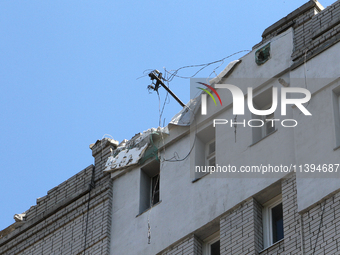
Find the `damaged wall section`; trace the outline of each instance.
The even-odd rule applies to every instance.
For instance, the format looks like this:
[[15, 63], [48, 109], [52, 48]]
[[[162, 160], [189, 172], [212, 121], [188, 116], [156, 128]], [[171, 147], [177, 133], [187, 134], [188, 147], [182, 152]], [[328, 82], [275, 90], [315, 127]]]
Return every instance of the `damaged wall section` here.
[[125, 140], [121, 142], [115, 150], [111, 149], [111, 153], [109, 158], [107, 159], [104, 172], [111, 173], [111, 177], [115, 178], [119, 175], [123, 174], [125, 169], [127, 169], [138, 164], [144, 164], [148, 160], [154, 158], [159, 161], [158, 152], [158, 145], [161, 136], [168, 135], [169, 132], [167, 127], [163, 128], [160, 127], [156, 129], [152, 128], [147, 130], [142, 133], [137, 134], [130, 140]]

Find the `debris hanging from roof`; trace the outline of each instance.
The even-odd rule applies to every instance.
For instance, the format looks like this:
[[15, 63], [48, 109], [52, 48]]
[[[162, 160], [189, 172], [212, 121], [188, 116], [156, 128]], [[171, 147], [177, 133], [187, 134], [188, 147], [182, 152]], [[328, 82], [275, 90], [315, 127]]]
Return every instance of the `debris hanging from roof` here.
[[173, 117], [169, 124], [173, 125], [182, 126], [188, 126], [191, 124], [193, 115], [196, 109], [196, 105], [200, 105], [200, 101], [201, 97], [200, 96], [190, 100], [184, 108]]
[[162, 128], [160, 127], [156, 129], [152, 128], [147, 130], [142, 133], [137, 134], [130, 140], [124, 139], [119, 145], [115, 151], [111, 151], [111, 155], [108, 159], [105, 166], [104, 172], [112, 172], [132, 166], [138, 164], [143, 157], [145, 153], [152, 144], [152, 149], [157, 151], [157, 147], [153, 144], [152, 135], [154, 134], [159, 135], [160, 133], [165, 134], [170, 134], [167, 127]]

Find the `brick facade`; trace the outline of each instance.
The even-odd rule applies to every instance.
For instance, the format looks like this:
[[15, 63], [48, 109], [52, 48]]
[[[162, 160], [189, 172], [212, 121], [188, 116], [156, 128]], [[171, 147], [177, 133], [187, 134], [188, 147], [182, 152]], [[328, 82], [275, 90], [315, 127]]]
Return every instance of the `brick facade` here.
[[112, 181], [109, 175], [103, 175], [103, 170], [102, 165], [98, 160], [102, 158], [105, 160], [109, 151], [109, 147], [113, 145], [107, 141], [103, 143], [97, 143], [94, 148], [103, 146], [103, 150], [97, 153], [93, 151], [97, 164], [95, 168], [93, 164], [72, 177], [49, 191], [47, 195], [41, 198], [37, 199], [37, 205], [31, 207], [26, 213], [26, 217], [19, 227], [6, 232], [6, 235], [0, 239], [0, 254], [85, 254], [104, 254], [109, 254], [111, 218]]
[[168, 249], [160, 254], [161, 255], [202, 255], [202, 243], [198, 238], [193, 235], [191, 235]]
[[[112, 180], [109, 174], [103, 173], [105, 163], [110, 153], [110, 148], [117, 148], [117, 142], [110, 139], [104, 139], [91, 146], [95, 163], [49, 191], [46, 196], [37, 199], [37, 205], [33, 206], [26, 212], [25, 219], [12, 225], [0, 232], [0, 254], [110, 254], [110, 243], [112, 196]], [[296, 174], [290, 174], [281, 180], [280, 187], [282, 199], [284, 239], [264, 249], [262, 204], [257, 201], [254, 194], [246, 199], [230, 210], [225, 210], [215, 219], [219, 225], [221, 254], [258, 254], [262, 255], [279, 254], [340, 254], [340, 219], [340, 191], [334, 192], [303, 211], [298, 212]], [[292, 53], [293, 69], [304, 63], [305, 58], [310, 59], [340, 40], [340, 0], [323, 10], [317, 2], [310, 1], [298, 9], [266, 29], [262, 35], [263, 40], [253, 48], [260, 47], [285, 31], [292, 28], [294, 32], [294, 49]], [[197, 232], [185, 233], [182, 238], [168, 247], [162, 247], [158, 255], [204, 255], [204, 243], [197, 236]], [[268, 201], [272, 198], [269, 194]]]
[[310, 15], [304, 22], [296, 23], [294, 30], [294, 51], [292, 55], [292, 60], [296, 62], [300, 59], [304, 60], [305, 55], [309, 58], [311, 57], [339, 41], [338, 35], [340, 34], [340, 2], [338, 1], [333, 4], [320, 12], [315, 11], [315, 15]]
[[271, 41], [272, 38], [279, 35], [288, 29], [293, 27], [294, 33], [294, 50], [292, 54], [292, 59], [294, 63], [292, 67], [293, 69], [304, 63], [305, 59], [308, 60], [340, 41], [340, 2], [338, 1], [324, 9], [316, 2], [312, 0], [310, 1], [274, 24], [265, 30], [262, 36], [262, 41], [253, 47], [253, 50]]
[[283, 215], [284, 237], [284, 246], [285, 254], [301, 254], [301, 243], [300, 215], [298, 212], [297, 200], [297, 196], [296, 181], [295, 175], [289, 175], [289, 177], [282, 180], [282, 197]]
[[254, 199], [252, 198], [248, 201], [247, 201], [221, 218], [220, 225], [220, 246], [221, 254], [255, 254], [259, 252], [262, 248], [262, 210], [261, 205]]
[[[295, 254], [301, 254], [303, 248], [305, 254], [339, 254], [340, 249], [339, 245], [340, 239], [340, 220], [337, 219], [340, 214], [340, 191], [334, 194], [308, 210], [302, 213], [298, 213], [297, 202], [296, 177], [293, 173], [281, 180], [283, 213], [284, 239], [263, 250], [262, 205], [253, 198], [248, 199], [228, 212], [220, 218], [220, 250], [221, 254], [258, 254], [262, 255]], [[193, 236], [191, 236], [160, 254], [162, 255], [187, 254], [202, 255], [202, 242]], [[300, 243], [303, 239], [303, 245]], [[303, 228], [303, 233], [300, 232]]]
[[340, 192], [338, 192], [330, 197], [322, 201], [318, 204], [303, 214], [304, 249], [306, 254], [339, 254], [340, 250], [340, 218], [338, 218], [340, 215]]

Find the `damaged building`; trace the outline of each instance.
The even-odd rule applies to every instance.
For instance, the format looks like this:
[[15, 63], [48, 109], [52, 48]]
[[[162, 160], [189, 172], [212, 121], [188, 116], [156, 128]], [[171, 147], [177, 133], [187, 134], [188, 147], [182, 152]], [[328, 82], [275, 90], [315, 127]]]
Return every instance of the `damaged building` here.
[[[223, 99], [223, 106], [215, 106], [213, 100], [207, 96], [207, 114], [202, 114], [202, 96], [192, 99], [172, 120], [166, 127], [150, 129], [121, 142], [105, 137], [90, 146], [95, 163], [51, 190], [26, 212], [14, 215], [15, 223], [0, 232], [0, 254], [155, 254], [160, 255], [181, 254], [190, 255], [243, 254], [340, 254], [340, 206], [339, 160], [340, 156], [340, 4], [339, 0], [325, 9], [319, 2], [311, 0], [264, 30], [261, 42], [254, 46], [251, 52], [232, 62], [216, 77], [209, 82]], [[263, 118], [246, 109], [243, 116], [233, 114], [233, 99], [229, 90], [218, 88], [222, 84], [237, 84], [246, 100], [248, 96], [247, 87], [252, 87], [253, 104], [257, 109], [268, 110], [274, 103], [273, 91], [289, 88], [304, 88], [310, 92], [312, 98], [302, 106], [313, 116], [306, 116], [298, 106], [287, 105], [283, 117], [280, 99], [275, 112], [267, 115], [263, 120], [264, 125], [254, 127], [242, 124], [250, 120]], [[217, 166], [234, 166], [239, 169], [256, 166], [261, 168], [263, 172], [231, 172], [227, 169], [218, 173]], [[215, 172], [197, 171], [196, 166], [216, 166]], [[296, 127], [287, 127], [287, 123], [282, 124], [283, 119], [296, 120]], [[213, 125], [215, 119], [230, 121], [222, 125]], [[267, 171], [279, 166], [290, 171]]]

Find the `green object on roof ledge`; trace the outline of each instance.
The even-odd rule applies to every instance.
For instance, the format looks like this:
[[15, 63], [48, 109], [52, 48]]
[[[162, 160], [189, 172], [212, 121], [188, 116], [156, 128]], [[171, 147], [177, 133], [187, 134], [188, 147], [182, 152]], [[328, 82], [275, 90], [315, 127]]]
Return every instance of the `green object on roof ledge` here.
[[256, 65], [261, 65], [265, 63], [270, 57], [270, 43], [269, 43], [263, 47], [259, 49], [255, 52], [255, 62], [258, 64]]

